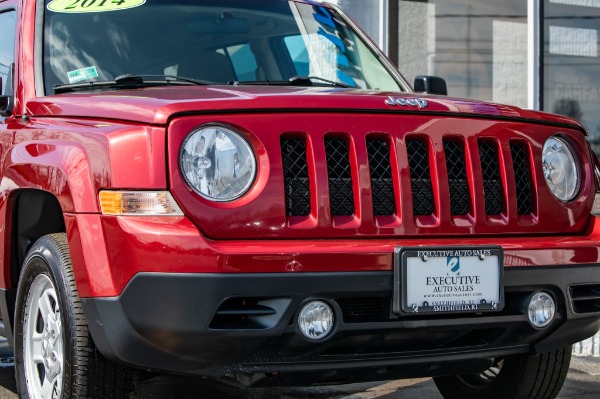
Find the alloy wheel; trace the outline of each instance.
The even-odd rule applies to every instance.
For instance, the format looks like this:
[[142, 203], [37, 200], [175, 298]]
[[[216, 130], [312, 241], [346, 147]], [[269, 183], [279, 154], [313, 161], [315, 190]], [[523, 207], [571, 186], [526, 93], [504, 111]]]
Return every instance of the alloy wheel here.
[[26, 311], [27, 317], [25, 321], [23, 340], [25, 373], [28, 389], [32, 399], [47, 399], [60, 398], [62, 393], [64, 349], [64, 337], [59, 304], [55, 287], [49, 277], [44, 274], [39, 274], [32, 283], [26, 305]]

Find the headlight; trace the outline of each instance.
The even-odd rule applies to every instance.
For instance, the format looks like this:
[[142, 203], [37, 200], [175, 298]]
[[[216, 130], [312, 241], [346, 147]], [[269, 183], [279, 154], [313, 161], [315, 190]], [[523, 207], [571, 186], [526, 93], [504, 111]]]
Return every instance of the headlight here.
[[180, 167], [186, 181], [194, 191], [203, 197], [212, 201], [223, 202], [232, 201], [244, 195], [250, 188], [254, 181], [257, 167], [254, 154], [248, 142], [238, 133], [229, 128], [215, 125], [211, 125], [196, 130], [187, 137], [182, 146], [180, 156]]
[[550, 137], [543, 146], [542, 160], [544, 175], [545, 179], [550, 190], [559, 200], [566, 202], [572, 200], [576, 195], [578, 191], [580, 178], [576, 160], [569, 146], [564, 140], [557, 137]]

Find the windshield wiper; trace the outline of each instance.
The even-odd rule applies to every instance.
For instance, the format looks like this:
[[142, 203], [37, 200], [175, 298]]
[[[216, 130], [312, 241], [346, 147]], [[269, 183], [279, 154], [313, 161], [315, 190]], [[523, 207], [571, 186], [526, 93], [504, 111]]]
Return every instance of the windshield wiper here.
[[[141, 74], [128, 74], [119, 76], [114, 80], [118, 83], [125, 83], [131, 80], [136, 80], [139, 82], [144, 82], [143, 78], [163, 78], [165, 82], [169, 83], [174, 82], [186, 82], [197, 85], [217, 85], [221, 83], [199, 79], [181, 76], [169, 75], [163, 75]], [[152, 81], [155, 82], [161, 82], [159, 81]], [[149, 83], [150, 81], [146, 82]]]
[[314, 85], [315, 81], [327, 84], [328, 85], [336, 87], [349, 88], [354, 88], [354, 87], [346, 84], [316, 76], [302, 76], [298, 75], [293, 77], [289, 79], [290, 85], [305, 86], [310, 86]]
[[[138, 88], [177, 84], [208, 85], [213, 85], [218, 83], [191, 78], [171, 75], [156, 75], [134, 74], [127, 74], [119, 76], [113, 81], [87, 82], [56, 85], [53, 87], [55, 95], [56, 94], [86, 90], [107, 89], [134, 89]], [[155, 79], [153, 80], [144, 80], [146, 79]]]
[[229, 82], [230, 85], [261, 85], [284, 86], [329, 86], [345, 88], [355, 88], [355, 87], [342, 83], [319, 77], [315, 76], [295, 76], [287, 80], [268, 80], [246, 81], [239, 81]]

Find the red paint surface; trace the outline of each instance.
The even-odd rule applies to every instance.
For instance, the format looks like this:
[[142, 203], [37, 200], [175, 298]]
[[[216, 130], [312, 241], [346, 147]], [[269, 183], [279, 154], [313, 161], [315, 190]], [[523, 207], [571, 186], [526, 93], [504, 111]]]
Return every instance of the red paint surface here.
[[[189, 220], [182, 218], [159, 219], [132, 217], [92, 217], [93, 224], [101, 224], [106, 245], [88, 238], [82, 240], [83, 250], [95, 262], [86, 266], [75, 258], [73, 262], [76, 272], [89, 276], [90, 283], [79, 291], [82, 296], [112, 296], [118, 294], [135, 274], [141, 272], [172, 273], [281, 273], [371, 271], [393, 271], [393, 250], [398, 246], [412, 247], [427, 245], [448, 248], [454, 246], [503, 246], [506, 267], [596, 264], [600, 262], [600, 249], [597, 242], [600, 237], [600, 227], [590, 226], [586, 235], [567, 237], [530, 237], [526, 239], [509, 237], [472, 238], [468, 236], [433, 240], [413, 239], [390, 239], [268, 240], [261, 239], [249, 240], [212, 241], [203, 237]], [[77, 216], [78, 234], [82, 234], [82, 218], [87, 218], [87, 224], [91, 217]], [[86, 224], [86, 235], [90, 226]], [[101, 264], [106, 259], [108, 265]]]

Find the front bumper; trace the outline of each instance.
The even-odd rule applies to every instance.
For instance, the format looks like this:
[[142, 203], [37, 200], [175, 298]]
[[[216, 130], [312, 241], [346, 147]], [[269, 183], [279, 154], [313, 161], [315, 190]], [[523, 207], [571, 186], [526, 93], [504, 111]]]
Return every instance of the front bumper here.
[[[544, 352], [574, 343], [593, 335], [600, 327], [600, 301], [586, 302], [586, 306], [573, 305], [573, 288], [584, 284], [600, 286], [600, 265], [568, 266], [506, 268], [504, 278], [506, 307], [500, 312], [476, 315], [394, 316], [391, 311], [393, 271], [322, 273], [260, 273], [230, 274], [138, 273], [119, 296], [110, 298], [83, 298], [83, 305], [94, 341], [104, 356], [138, 367], [211, 376], [233, 376], [247, 385], [264, 385], [348, 382], [458, 373], [486, 369], [495, 357]], [[333, 334], [323, 342], [309, 342], [297, 331], [296, 316], [303, 303], [311, 299], [323, 299], [334, 307], [337, 323]], [[525, 304], [530, 295], [539, 290], [550, 291], [557, 300], [558, 314], [550, 326], [542, 330], [533, 329], [527, 321]], [[587, 285], [574, 292], [585, 292]]]

